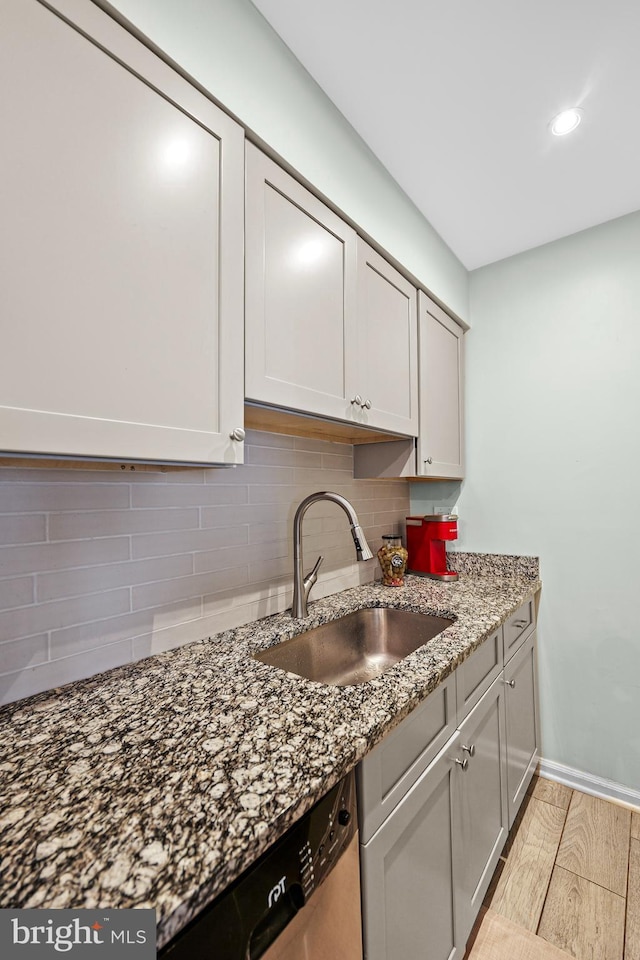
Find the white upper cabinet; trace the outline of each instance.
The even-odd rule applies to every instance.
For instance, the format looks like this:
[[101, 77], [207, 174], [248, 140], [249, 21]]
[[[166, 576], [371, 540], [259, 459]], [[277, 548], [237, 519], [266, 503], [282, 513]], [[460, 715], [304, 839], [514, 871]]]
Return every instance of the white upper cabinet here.
[[380, 429], [417, 436], [418, 430], [417, 289], [363, 240], [358, 237], [358, 369], [354, 379], [362, 399], [360, 422]]
[[420, 372], [419, 376], [420, 394], [420, 428], [417, 452], [417, 476], [456, 479], [464, 477], [463, 377], [464, 373], [463, 330], [438, 306], [424, 293], [420, 291], [418, 301], [418, 319]]
[[77, 0], [54, 0], [53, 11], [36, 0], [3, 0], [0, 65], [2, 100], [3, 170], [0, 195], [3, 222], [0, 295], [3, 348], [0, 354], [0, 450], [7, 452], [177, 462], [240, 463], [244, 445], [230, 436], [243, 422], [243, 129], [96, 6]]
[[355, 319], [357, 295], [357, 237], [353, 230], [299, 183], [251, 144], [246, 146], [246, 397], [252, 400], [341, 420], [350, 419], [356, 407], [349, 402], [356, 391], [351, 379], [357, 358]]
[[253, 145], [246, 147], [246, 396], [250, 400], [399, 433], [418, 435], [416, 290], [343, 221], [311, 193]]

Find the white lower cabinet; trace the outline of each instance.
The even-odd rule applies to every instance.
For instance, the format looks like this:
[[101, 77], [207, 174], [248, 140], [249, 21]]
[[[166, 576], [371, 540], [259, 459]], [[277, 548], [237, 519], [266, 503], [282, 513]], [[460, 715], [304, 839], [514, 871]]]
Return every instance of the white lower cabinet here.
[[538, 757], [539, 727], [536, 680], [536, 638], [534, 632], [504, 668], [507, 741], [507, 784], [509, 823], [511, 828], [534, 772]]
[[457, 733], [421, 776], [368, 843], [361, 846], [361, 869], [365, 956], [369, 960], [453, 960], [462, 956], [457, 912], [456, 879], [461, 861], [460, 838], [455, 809], [455, 798], [459, 769], [456, 762]]
[[458, 748], [463, 763], [457, 780], [455, 797], [461, 846], [463, 851], [456, 885], [459, 897], [459, 928], [462, 953], [508, 834], [506, 784], [506, 745], [504, 711], [504, 686], [499, 676], [459, 728]]
[[[457, 681], [458, 728], [425, 769], [409, 759], [420, 755], [416, 739], [416, 718], [423, 704], [366, 757], [358, 769], [360, 821], [372, 826], [382, 823], [372, 834], [365, 828], [361, 848], [365, 960], [455, 960], [461, 958], [512, 823], [535, 767], [538, 754], [538, 729], [535, 687], [535, 634], [531, 635], [479, 698], [459, 697], [464, 685]], [[393, 745], [407, 772], [403, 780], [394, 779], [395, 792], [402, 781], [405, 791], [393, 801], [378, 789], [381, 766]], [[479, 663], [497, 646], [495, 633], [462, 665], [470, 678], [474, 672], [474, 658]], [[424, 730], [425, 749], [434, 742], [433, 723]], [[453, 688], [456, 673], [446, 683]]]

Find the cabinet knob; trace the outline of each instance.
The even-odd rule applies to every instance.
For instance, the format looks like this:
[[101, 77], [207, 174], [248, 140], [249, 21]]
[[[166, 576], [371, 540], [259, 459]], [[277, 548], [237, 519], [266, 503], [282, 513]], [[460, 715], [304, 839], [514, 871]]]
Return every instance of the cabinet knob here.
[[510, 679], [512, 680], [505, 680], [506, 685], [513, 689], [516, 685], [516, 683], [515, 679]]
[[469, 759], [468, 758], [464, 758], [463, 760], [456, 758], [455, 761], [456, 764], [460, 765], [463, 771], [466, 771], [468, 767], [469, 763]]
[[233, 430], [230, 434], [230, 439], [237, 441], [244, 441], [246, 435], [244, 429], [238, 427], [233, 429]]
[[361, 396], [359, 395], [355, 395], [355, 397], [351, 399], [351, 404], [354, 404], [362, 407], [363, 405], [363, 400]]
[[431, 457], [429, 457], [424, 460], [424, 463], [428, 464], [432, 464], [433, 461]]
[[529, 622], [528, 620], [517, 620], [513, 622], [513, 626], [520, 628], [523, 627], [527, 626]]
[[367, 409], [371, 409], [372, 405], [370, 399], [366, 399], [363, 403], [362, 406]]
[[475, 744], [468, 745], [470, 746], [465, 745], [461, 745], [461, 749], [469, 754], [469, 757], [474, 758], [476, 751]]

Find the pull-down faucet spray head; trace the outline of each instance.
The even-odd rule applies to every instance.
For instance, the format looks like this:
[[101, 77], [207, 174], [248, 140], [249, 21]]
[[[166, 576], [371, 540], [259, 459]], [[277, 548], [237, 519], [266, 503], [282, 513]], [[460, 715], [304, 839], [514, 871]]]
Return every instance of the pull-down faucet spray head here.
[[357, 522], [351, 526], [351, 534], [355, 544], [357, 559], [359, 561], [365, 561], [373, 558], [373, 554], [368, 544], [363, 531], [359, 523]]

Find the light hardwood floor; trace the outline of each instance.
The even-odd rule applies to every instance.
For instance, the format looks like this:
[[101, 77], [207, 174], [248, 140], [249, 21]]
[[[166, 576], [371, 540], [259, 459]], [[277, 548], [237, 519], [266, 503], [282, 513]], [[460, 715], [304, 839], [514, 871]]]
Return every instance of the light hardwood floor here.
[[640, 816], [619, 805], [601, 800], [535, 776], [504, 850], [467, 948], [465, 960], [561, 960], [571, 955], [578, 960], [640, 960]]

